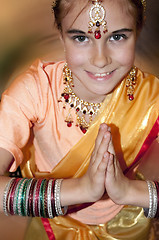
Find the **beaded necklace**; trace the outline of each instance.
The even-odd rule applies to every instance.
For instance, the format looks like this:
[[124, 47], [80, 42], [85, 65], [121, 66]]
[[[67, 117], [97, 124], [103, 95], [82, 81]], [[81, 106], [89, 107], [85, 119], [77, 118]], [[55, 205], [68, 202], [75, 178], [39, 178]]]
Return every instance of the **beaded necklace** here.
[[[66, 122], [68, 127], [71, 127], [73, 123], [73, 118], [71, 112], [72, 109], [75, 109], [76, 117], [76, 122], [75, 126], [80, 127], [81, 131], [85, 134], [93, 119], [93, 116], [96, 116], [102, 104], [103, 103], [90, 103], [83, 100], [76, 96], [76, 95], [73, 91], [73, 87], [74, 87], [73, 83], [73, 79], [71, 70], [68, 68], [67, 63], [66, 63], [63, 68], [63, 79], [64, 85], [66, 85], [61, 96], [64, 100], [64, 104], [63, 108], [66, 109], [66, 104], [69, 104], [69, 110], [67, 115], [65, 119], [65, 123]], [[134, 93], [136, 82], [136, 73], [137, 69], [134, 65], [128, 74], [126, 78], [126, 82], [127, 94], [129, 101], [132, 101], [134, 98]], [[61, 100], [58, 101], [61, 102]]]
[[[75, 109], [76, 117], [76, 126], [80, 128], [83, 133], [87, 133], [86, 132], [91, 123], [93, 119], [93, 116], [97, 115], [98, 112], [102, 104], [103, 103], [90, 103], [83, 100], [76, 96], [76, 95], [73, 91], [73, 87], [74, 87], [73, 83], [73, 79], [71, 70], [68, 68], [67, 63], [66, 63], [63, 68], [63, 79], [64, 83], [66, 86], [64, 89], [63, 93], [60, 95], [63, 97], [66, 104], [69, 104], [70, 108], [68, 115], [66, 117], [65, 122], [66, 122], [68, 127], [71, 127], [73, 122], [73, 119], [71, 113], [71, 109], [73, 108]], [[64, 104], [63, 108], [66, 108]]]

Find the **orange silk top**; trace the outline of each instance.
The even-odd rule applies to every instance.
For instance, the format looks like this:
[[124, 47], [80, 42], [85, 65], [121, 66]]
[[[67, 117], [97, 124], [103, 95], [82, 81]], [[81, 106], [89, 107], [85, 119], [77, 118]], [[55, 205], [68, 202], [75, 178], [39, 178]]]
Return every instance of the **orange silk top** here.
[[[64, 178], [81, 176], [86, 170], [88, 166], [91, 153], [100, 123], [105, 122], [110, 125], [113, 137], [113, 141], [117, 155], [123, 170], [132, 165], [150, 132], [158, 119], [159, 105], [158, 91], [159, 87], [159, 83], [158, 79], [151, 75], [145, 74], [138, 70], [137, 75], [137, 85], [135, 89], [135, 100], [129, 102], [126, 92], [125, 80], [122, 81], [112, 94], [108, 95], [101, 108], [99, 113], [87, 133], [84, 136], [80, 129], [73, 124], [72, 128], [68, 128], [65, 120], [68, 108], [63, 109], [63, 103], [58, 101], [64, 88], [62, 69], [65, 62], [51, 63], [43, 63], [38, 59], [28, 70], [16, 79], [4, 93], [2, 99], [0, 113], [0, 147], [4, 148], [11, 152], [14, 157], [14, 161], [11, 167], [10, 171], [15, 171], [17, 167], [23, 162], [22, 169], [23, 176], [30, 177], [47, 177]], [[91, 224], [98, 224], [107, 222], [117, 214], [122, 207], [115, 204], [109, 199], [103, 199], [81, 210], [71, 214], [72, 217], [84, 223]], [[30, 144], [30, 138], [33, 142], [34, 148], [34, 163], [30, 169], [29, 160], [30, 156], [27, 156], [26, 145]], [[72, 113], [75, 123], [75, 109]]]

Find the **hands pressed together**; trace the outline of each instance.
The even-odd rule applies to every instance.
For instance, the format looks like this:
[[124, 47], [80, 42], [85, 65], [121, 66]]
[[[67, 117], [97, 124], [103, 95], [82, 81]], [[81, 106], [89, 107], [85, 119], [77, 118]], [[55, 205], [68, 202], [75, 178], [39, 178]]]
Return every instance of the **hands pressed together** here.
[[85, 190], [85, 195], [87, 191], [88, 200], [86, 201], [93, 202], [99, 200], [103, 195], [106, 192], [113, 201], [118, 204], [122, 204], [122, 200], [123, 196], [125, 197], [128, 192], [129, 186], [129, 179], [125, 177], [120, 167], [120, 165], [116, 158], [115, 153], [113, 146], [110, 129], [106, 124], [101, 124], [99, 130], [96, 140], [94, 150], [91, 157], [89, 167], [87, 173], [83, 176], [81, 180]]

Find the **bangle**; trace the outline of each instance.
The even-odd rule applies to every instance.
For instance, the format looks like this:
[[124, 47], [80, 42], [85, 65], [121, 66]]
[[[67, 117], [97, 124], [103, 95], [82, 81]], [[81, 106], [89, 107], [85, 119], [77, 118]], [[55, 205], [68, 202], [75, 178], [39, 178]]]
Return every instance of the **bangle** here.
[[152, 181], [147, 180], [147, 182], [146, 180], [148, 188], [149, 194], [149, 208], [144, 208], [144, 213], [147, 218], [154, 218], [157, 212], [158, 201], [157, 196], [157, 191], [155, 183]]
[[155, 218], [157, 211], [158, 204], [157, 191], [156, 186], [154, 182], [152, 182], [153, 186], [153, 218]]
[[12, 187], [13, 183], [15, 179], [16, 178], [11, 178], [13, 179], [10, 179], [5, 188], [3, 198], [3, 210], [6, 216], [8, 216], [9, 215], [8, 210], [8, 205], [7, 207], [8, 203], [8, 198], [10, 190]]
[[53, 218], [52, 204], [51, 199], [52, 185], [53, 180], [49, 180], [48, 184], [47, 195], [47, 204], [48, 214], [49, 218]]
[[156, 187], [157, 193], [157, 211], [155, 217], [155, 218], [159, 218], [159, 182], [155, 181], [154, 182]]
[[37, 179], [15, 178], [10, 179], [5, 188], [3, 198], [3, 210], [6, 215], [12, 214], [10, 215], [29, 216], [47, 218], [53, 218], [59, 215], [64, 215], [67, 211], [67, 207], [64, 207], [64, 211], [62, 210], [60, 200], [60, 191], [62, 179], [56, 181], [53, 179], [48, 180], [44, 179], [40, 179], [36, 180]]
[[65, 206], [64, 208], [64, 212], [63, 212], [61, 207], [60, 196], [61, 184], [63, 180], [64, 179], [57, 179], [55, 182], [54, 190], [55, 200], [55, 208], [57, 216], [61, 215], [65, 215], [67, 211], [67, 208], [69, 207]]

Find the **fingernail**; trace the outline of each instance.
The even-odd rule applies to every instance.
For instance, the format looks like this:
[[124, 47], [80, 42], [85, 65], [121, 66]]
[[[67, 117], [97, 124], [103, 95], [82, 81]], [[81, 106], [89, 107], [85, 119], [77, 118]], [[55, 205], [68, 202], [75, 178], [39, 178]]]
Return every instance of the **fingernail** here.
[[107, 156], [107, 152], [105, 153], [104, 154], [104, 158], [108, 157]]
[[104, 138], [107, 138], [108, 134], [106, 134], [105, 133]]

